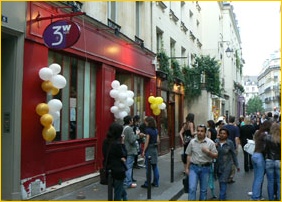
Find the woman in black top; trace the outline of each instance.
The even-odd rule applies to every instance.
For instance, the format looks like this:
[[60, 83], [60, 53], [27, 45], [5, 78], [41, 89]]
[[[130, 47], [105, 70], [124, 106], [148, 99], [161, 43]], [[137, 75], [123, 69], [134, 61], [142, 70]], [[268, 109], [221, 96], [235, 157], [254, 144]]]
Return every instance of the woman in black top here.
[[215, 124], [213, 120], [208, 120], [207, 123], [208, 129], [209, 127], [208, 132], [208, 136], [211, 140], [215, 141], [215, 140], [217, 137], [217, 132], [215, 126]]
[[125, 164], [127, 155], [126, 151], [125, 146], [123, 143], [123, 137], [121, 136], [123, 131], [123, 126], [117, 123], [112, 123], [109, 128], [107, 135], [107, 138], [104, 140], [102, 150], [104, 158], [103, 164], [106, 169], [111, 171], [113, 179], [114, 195], [114, 200], [127, 200], [127, 193], [123, 186], [123, 182], [125, 178], [126, 165]]
[[[245, 125], [241, 126], [240, 127], [240, 140], [242, 148], [247, 144], [247, 139], [248, 139], [252, 140], [255, 132], [255, 128], [251, 123], [250, 117], [246, 117], [245, 120]], [[246, 173], [247, 171], [248, 173], [249, 169], [253, 169], [252, 161], [251, 159], [251, 155], [244, 150], [243, 149], [244, 159], [244, 169]]]

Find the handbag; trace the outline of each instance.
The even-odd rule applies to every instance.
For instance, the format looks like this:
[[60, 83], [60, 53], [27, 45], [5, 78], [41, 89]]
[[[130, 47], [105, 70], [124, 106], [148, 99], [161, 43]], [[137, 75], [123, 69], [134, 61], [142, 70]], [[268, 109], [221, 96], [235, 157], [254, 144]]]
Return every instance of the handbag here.
[[183, 187], [184, 193], [188, 193], [189, 191], [189, 175], [185, 175], [185, 176], [182, 181], [183, 185]]
[[104, 185], [108, 185], [108, 177], [107, 170], [105, 168], [101, 168], [99, 171], [100, 177], [100, 184]]
[[100, 178], [100, 184], [104, 185], [108, 185], [108, 177], [107, 168], [106, 170], [107, 166], [109, 153], [111, 148], [111, 144], [110, 143], [109, 149], [108, 149], [106, 158], [104, 167], [99, 170]]
[[244, 148], [244, 152], [245, 151], [251, 155], [253, 155], [255, 148], [255, 141], [253, 140], [247, 139], [247, 143], [244, 147], [243, 150]]

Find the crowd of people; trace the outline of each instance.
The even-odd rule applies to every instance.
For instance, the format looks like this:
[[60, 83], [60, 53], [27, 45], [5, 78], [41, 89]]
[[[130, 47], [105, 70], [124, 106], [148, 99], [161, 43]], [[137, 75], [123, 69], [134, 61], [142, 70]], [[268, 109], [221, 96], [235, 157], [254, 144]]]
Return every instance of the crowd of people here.
[[[249, 193], [251, 200], [264, 200], [262, 193], [262, 186], [265, 174], [267, 179], [267, 191], [269, 200], [280, 200], [280, 172], [281, 150], [281, 141], [280, 116], [276, 114], [272, 118], [272, 113], [270, 112], [264, 116], [258, 117], [250, 116], [240, 117], [237, 123], [234, 116], [229, 116], [227, 120], [222, 116], [216, 123], [212, 120], [208, 120], [206, 124], [195, 125], [194, 120], [195, 116], [192, 112], [187, 115], [186, 120], [183, 124], [179, 133], [183, 148], [182, 160], [184, 168], [183, 172], [188, 178], [188, 200], [197, 200], [196, 196], [198, 184], [199, 183], [200, 190], [198, 200], [207, 200], [207, 190], [210, 188], [213, 200], [228, 200], [227, 189], [229, 183], [235, 183], [234, 177], [236, 172], [240, 172], [237, 155], [239, 146], [243, 148], [247, 143], [248, 139], [252, 139], [256, 142], [253, 156], [243, 150], [244, 165], [241, 165], [245, 172], [253, 171], [254, 175], [252, 187]], [[136, 188], [137, 186], [133, 172], [134, 168], [142, 168], [143, 166], [138, 164], [138, 155], [144, 157], [144, 166], [146, 169], [146, 177], [148, 174], [148, 157], [150, 156], [151, 167], [153, 175], [151, 181], [146, 181], [140, 186], [147, 189], [149, 183], [155, 187], [159, 187], [158, 150], [157, 148], [160, 141], [155, 118], [150, 116], [144, 118], [142, 124], [140, 118], [137, 114], [135, 117], [127, 116], [123, 118], [123, 126], [115, 122], [109, 128], [106, 138], [103, 143], [104, 166], [112, 171], [114, 194], [114, 200], [127, 200], [127, 188]], [[214, 192], [214, 184], [216, 180], [219, 185], [218, 198]], [[107, 164], [105, 161], [107, 156]]]
[[[261, 117], [241, 116], [236, 123], [235, 116], [229, 116], [227, 121], [224, 116], [215, 123], [213, 120], [208, 120], [206, 125], [199, 125], [195, 128], [194, 119], [194, 114], [190, 113], [187, 116], [186, 121], [180, 131], [180, 137], [182, 141], [184, 149], [184, 155], [187, 159], [183, 159], [183, 163], [186, 168], [185, 173], [189, 176], [188, 185], [189, 189], [188, 194], [188, 200], [196, 200], [196, 193], [199, 182], [200, 191], [199, 200], [207, 200], [207, 191], [209, 186], [213, 197], [210, 199], [227, 200], [227, 187], [229, 183], [235, 183], [234, 177], [236, 172], [240, 172], [237, 155], [239, 144], [243, 149], [248, 139], [256, 141], [253, 156], [243, 150], [244, 156], [244, 163], [243, 167], [245, 172], [253, 171], [254, 174], [252, 187], [252, 191], [248, 192], [252, 200], [264, 200], [262, 193], [262, 185], [264, 182], [264, 177], [266, 174], [267, 184], [268, 200], [280, 200], [280, 172], [281, 150], [281, 130], [280, 126], [281, 118], [277, 113], [272, 118], [272, 113], [270, 112]], [[216, 179], [219, 184], [219, 196], [217, 197], [214, 192], [214, 183]], [[191, 125], [197, 131], [191, 135], [191, 132], [187, 125]], [[189, 142], [184, 141], [189, 136]], [[193, 119], [188, 120], [188, 117], [193, 117]]]

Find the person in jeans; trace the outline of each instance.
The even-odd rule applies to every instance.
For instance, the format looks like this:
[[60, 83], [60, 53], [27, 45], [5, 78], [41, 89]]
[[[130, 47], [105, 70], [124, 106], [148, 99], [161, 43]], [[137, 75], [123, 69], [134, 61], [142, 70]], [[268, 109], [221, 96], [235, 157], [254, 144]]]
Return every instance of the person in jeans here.
[[272, 135], [267, 135], [266, 140], [265, 156], [266, 164], [266, 174], [268, 183], [267, 187], [268, 193], [268, 199], [271, 200], [279, 200], [280, 202], [281, 195], [280, 188], [281, 178], [280, 180], [281, 150], [281, 129], [280, 124], [276, 123], [273, 123], [270, 129], [270, 134]]
[[124, 133], [124, 141], [125, 147], [127, 151], [127, 155], [126, 164], [127, 168], [125, 181], [124, 182], [124, 186], [128, 188], [133, 188], [137, 187], [137, 184], [132, 182], [133, 177], [132, 175], [132, 171], [135, 158], [136, 155], [138, 154], [136, 142], [138, 135], [134, 133], [133, 128], [131, 127], [133, 123], [133, 121], [132, 117], [128, 115], [129, 116], [125, 116], [123, 120], [124, 122], [123, 135]]
[[229, 177], [231, 170], [232, 172], [232, 167], [233, 163], [237, 168], [238, 173], [240, 170], [238, 164], [238, 162], [235, 149], [233, 142], [229, 139], [228, 138], [229, 132], [226, 128], [221, 128], [219, 132], [219, 137], [217, 141], [216, 139], [216, 146], [218, 153], [218, 157], [216, 161], [216, 168], [215, 168], [219, 183], [219, 187], [220, 191], [219, 196], [219, 200], [226, 200], [226, 196], [227, 184]]
[[214, 158], [217, 158], [218, 154], [216, 147], [214, 142], [206, 136], [207, 129], [205, 125], [197, 125], [197, 133], [196, 137], [191, 140], [186, 150], [187, 158], [187, 162], [185, 171], [188, 176], [189, 174], [189, 189], [188, 200], [196, 200], [196, 195], [198, 183], [199, 180], [200, 186], [200, 193], [199, 200], [207, 200], [207, 193], [209, 173], [211, 164]]
[[[246, 145], [248, 141], [247, 141], [248, 139], [252, 140], [255, 132], [255, 128], [252, 124], [250, 119], [251, 118], [247, 116], [245, 119], [245, 125], [241, 126], [240, 129], [240, 141], [242, 148]], [[244, 158], [244, 171], [246, 172], [250, 172], [248, 171], [253, 169], [253, 167], [251, 157], [251, 155], [244, 150], [243, 149]]]
[[[153, 179], [152, 186], [154, 187], [158, 187], [159, 185], [159, 171], [157, 163], [158, 161], [158, 153], [157, 146], [159, 142], [159, 138], [158, 131], [156, 127], [156, 122], [154, 118], [150, 116], [145, 118], [146, 129], [145, 130], [146, 139], [143, 152], [142, 153], [142, 157], [146, 156], [145, 157], [146, 169], [146, 176], [147, 176], [149, 171], [150, 171], [148, 167], [148, 157], [151, 156], [151, 164], [153, 172]], [[147, 182], [147, 179], [142, 186], [141, 184], [142, 189], [143, 188], [147, 188], [148, 187], [148, 183], [152, 183], [151, 182]]]
[[114, 200], [117, 201], [123, 200], [127, 200], [127, 193], [123, 186], [123, 184], [125, 177], [126, 168], [125, 164], [127, 153], [126, 155], [126, 150], [124, 145], [122, 136], [123, 126], [115, 122], [110, 125], [107, 135], [107, 136], [103, 143], [102, 151], [104, 158], [103, 164], [106, 168], [107, 170], [111, 170], [111, 172], [113, 180], [114, 196]]
[[252, 188], [252, 194], [251, 199], [254, 200], [261, 200], [262, 198], [262, 188], [265, 171], [265, 161], [264, 157], [265, 147], [265, 139], [267, 134], [269, 133], [271, 125], [271, 121], [265, 120], [262, 124], [259, 130], [255, 133], [254, 137], [255, 143], [255, 148], [254, 152], [252, 156], [252, 161], [254, 172], [254, 178]]

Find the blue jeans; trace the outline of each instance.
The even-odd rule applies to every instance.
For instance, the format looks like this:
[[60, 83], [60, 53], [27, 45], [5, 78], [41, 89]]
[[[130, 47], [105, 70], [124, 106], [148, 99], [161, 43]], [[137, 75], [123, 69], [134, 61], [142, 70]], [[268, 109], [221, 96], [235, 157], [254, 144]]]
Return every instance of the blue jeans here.
[[226, 182], [219, 182], [220, 193], [219, 194], [219, 200], [226, 200], [226, 196], [227, 184]]
[[[153, 183], [155, 186], [159, 186], [159, 172], [157, 164], [151, 164], [152, 169], [153, 173]], [[148, 168], [148, 163], [147, 165], [148, 160], [145, 161], [146, 165], [146, 176], [148, 176], [149, 169]], [[146, 186], [148, 186], [148, 184], [147, 180], [146, 180], [144, 184]], [[147, 179], [147, 177], [145, 178]]]
[[254, 200], [258, 200], [262, 197], [261, 195], [263, 182], [265, 171], [265, 161], [263, 156], [262, 153], [255, 153], [252, 155], [252, 159], [254, 171], [254, 179], [252, 187], [252, 191], [253, 193], [251, 198]]
[[189, 189], [188, 200], [196, 200], [196, 193], [197, 189], [198, 181], [200, 182], [200, 195], [199, 200], [207, 200], [207, 191], [209, 175], [210, 170], [210, 166], [200, 167], [196, 165], [190, 164], [189, 177]]
[[[268, 192], [268, 199], [270, 200], [274, 200], [274, 195], [276, 195], [278, 200], [280, 201], [280, 182], [281, 184], [280, 175], [280, 160], [274, 160], [266, 159], [266, 172], [268, 184], [267, 186]], [[275, 189], [274, 187], [276, 183], [277, 187]], [[275, 192], [276, 190], [276, 194]]]
[[124, 200], [122, 201], [127, 201], [127, 193], [125, 189], [124, 188], [123, 184], [123, 180], [117, 180], [115, 179], [113, 183], [114, 191], [114, 200], [117, 201]]
[[124, 185], [127, 187], [130, 187], [132, 183], [132, 174], [133, 164], [135, 159], [135, 155], [128, 155], [126, 161], [127, 170], [126, 173], [126, 177], [124, 181]]

